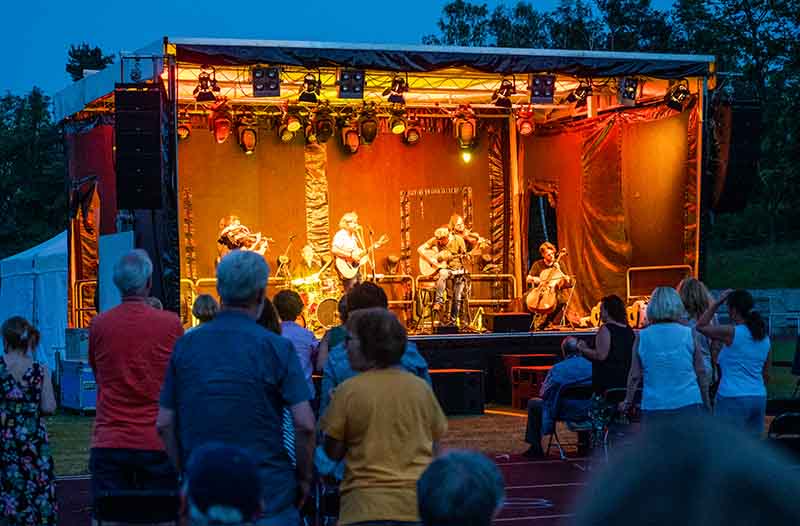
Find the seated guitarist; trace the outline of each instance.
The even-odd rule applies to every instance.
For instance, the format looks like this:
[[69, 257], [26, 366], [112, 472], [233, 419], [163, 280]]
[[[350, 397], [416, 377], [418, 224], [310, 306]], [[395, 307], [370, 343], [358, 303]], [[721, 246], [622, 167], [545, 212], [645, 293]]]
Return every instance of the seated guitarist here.
[[557, 262], [557, 249], [551, 242], [544, 242], [539, 246], [539, 251], [542, 258], [533, 263], [526, 278], [526, 282], [536, 287], [541, 284], [540, 275], [546, 270], [554, 268], [563, 276], [551, 285], [556, 291], [556, 305], [554, 309], [544, 314], [534, 314], [532, 327], [536, 330], [542, 330], [559, 324], [563, 316], [569, 297], [569, 290], [574, 284], [573, 278], [569, 275], [563, 262]]
[[[358, 215], [354, 212], [348, 212], [343, 215], [339, 222], [340, 229], [335, 235], [332, 242], [331, 253], [336, 257], [351, 263], [357, 266], [364, 253], [359, 238], [359, 232], [361, 228], [358, 222]], [[353, 278], [347, 279], [341, 276], [343, 288], [346, 294], [357, 283], [361, 282], [361, 274], [359, 271]]]
[[463, 272], [463, 263], [462, 258], [467, 252], [463, 238], [450, 232], [446, 226], [435, 229], [434, 236], [418, 247], [419, 256], [438, 269], [435, 296], [433, 310], [437, 317], [441, 311], [444, 300], [444, 292], [448, 280], [452, 279], [453, 296], [451, 304], [449, 324], [454, 323], [459, 314], [462, 294], [466, 284], [466, 278]]

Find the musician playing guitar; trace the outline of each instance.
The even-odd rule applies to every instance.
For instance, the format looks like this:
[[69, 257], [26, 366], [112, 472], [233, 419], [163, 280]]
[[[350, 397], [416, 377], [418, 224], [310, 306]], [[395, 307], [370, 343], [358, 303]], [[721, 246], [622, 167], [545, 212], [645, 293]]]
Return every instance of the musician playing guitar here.
[[[365, 254], [360, 240], [359, 232], [361, 228], [358, 222], [358, 215], [354, 212], [348, 212], [343, 215], [339, 222], [340, 229], [334, 236], [331, 249], [333, 256], [354, 265], [358, 265], [361, 257]], [[361, 273], [357, 272], [355, 276], [348, 278], [340, 274], [345, 292], [346, 293], [356, 284], [361, 281]]]
[[453, 279], [453, 299], [451, 303], [450, 322], [454, 322], [459, 315], [462, 294], [466, 283], [463, 264], [463, 259], [467, 252], [464, 240], [459, 236], [452, 234], [446, 226], [435, 229], [434, 236], [418, 247], [418, 252], [420, 256], [421, 273], [427, 274], [422, 267], [424, 263], [431, 266], [437, 274], [436, 288], [433, 309], [437, 316], [441, 311], [444, 300], [444, 293], [448, 280]]
[[[528, 295], [526, 303], [534, 315], [532, 327], [535, 330], [543, 330], [552, 325], [557, 325], [563, 316], [569, 296], [568, 289], [574, 285], [574, 280], [567, 272], [563, 262], [559, 261], [560, 257], [555, 246], [549, 242], [545, 242], [540, 245], [539, 250], [542, 258], [533, 263], [526, 278], [526, 282], [534, 287]], [[542, 303], [543, 298], [550, 296], [552, 300]]]

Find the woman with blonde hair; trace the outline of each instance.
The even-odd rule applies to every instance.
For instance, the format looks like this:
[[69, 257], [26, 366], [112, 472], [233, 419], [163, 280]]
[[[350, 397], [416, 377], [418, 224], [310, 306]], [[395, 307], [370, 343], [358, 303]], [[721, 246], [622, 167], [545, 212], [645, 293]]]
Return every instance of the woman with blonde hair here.
[[[696, 330], [697, 321], [708, 308], [713, 300], [705, 284], [696, 278], [689, 277], [681, 281], [677, 289], [688, 315], [688, 325]], [[701, 387], [701, 392], [705, 406], [711, 410], [712, 404], [710, 392], [717, 376], [715, 369], [715, 356], [719, 349], [719, 343], [701, 334], [696, 334], [703, 358], [704, 372], [703, 381]], [[717, 325], [716, 317], [712, 321], [712, 325]]]
[[0, 525], [12, 526], [55, 525], [57, 520], [54, 467], [42, 414], [51, 414], [56, 410], [56, 405], [50, 373], [47, 367], [33, 360], [32, 352], [39, 340], [39, 331], [22, 317], [14, 316], [5, 321], [2, 326], [3, 345], [4, 355], [0, 357], [0, 464]]
[[674, 289], [667, 287], [658, 287], [653, 292], [647, 308], [648, 326], [640, 331], [634, 342], [632, 362], [628, 380], [627, 393], [621, 409], [626, 411], [632, 405], [639, 383], [643, 382], [641, 409], [644, 422], [700, 413], [703, 404], [700, 387], [704, 373], [701, 350], [693, 329], [682, 323], [687, 314], [680, 297]]

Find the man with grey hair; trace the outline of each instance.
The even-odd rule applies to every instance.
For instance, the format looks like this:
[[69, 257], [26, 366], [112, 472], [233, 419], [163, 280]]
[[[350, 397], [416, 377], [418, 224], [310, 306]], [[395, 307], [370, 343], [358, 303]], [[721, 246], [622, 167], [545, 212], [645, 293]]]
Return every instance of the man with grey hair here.
[[432, 461], [423, 473], [417, 483], [418, 507], [419, 515], [424, 526], [491, 526], [493, 520], [502, 507], [504, 498], [504, 481], [496, 465], [483, 454], [469, 451], [452, 451]]
[[90, 456], [93, 498], [106, 491], [147, 489], [177, 489], [177, 478], [155, 429], [159, 392], [173, 345], [184, 332], [176, 313], [154, 309], [147, 302], [151, 288], [152, 264], [145, 250], [136, 249], [123, 255], [113, 268], [113, 280], [123, 298], [121, 304], [96, 316], [92, 321], [89, 330], [89, 362], [94, 372], [97, 388], [97, 401]]
[[[187, 459], [201, 446], [210, 442], [218, 442], [246, 449], [255, 458], [264, 489], [263, 508], [258, 524], [295, 526], [299, 524], [299, 509], [310, 491], [315, 422], [309, 402], [311, 394], [292, 343], [263, 328], [256, 322], [263, 308], [269, 269], [262, 256], [254, 252], [234, 250], [223, 257], [217, 268], [217, 288], [221, 301], [221, 309], [214, 319], [187, 333], [176, 345], [164, 380], [157, 425], [170, 457], [180, 471], [185, 471]], [[285, 406], [290, 408], [295, 431], [296, 469], [291, 466], [287, 451], [282, 446], [282, 413]]]

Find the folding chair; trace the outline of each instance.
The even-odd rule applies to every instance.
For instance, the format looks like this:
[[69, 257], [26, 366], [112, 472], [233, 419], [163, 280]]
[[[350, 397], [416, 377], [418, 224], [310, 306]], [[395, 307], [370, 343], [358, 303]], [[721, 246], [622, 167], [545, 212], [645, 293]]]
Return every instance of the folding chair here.
[[169, 523], [178, 525], [180, 506], [180, 500], [178, 491], [158, 490], [127, 490], [123, 491], [109, 491], [103, 492], [95, 499], [94, 510], [94, 516], [99, 526], [106, 522], [118, 522], [136, 524]]
[[[556, 419], [554, 425], [553, 432], [550, 436], [545, 454], [546, 457], [554, 443], [558, 449], [561, 460], [566, 460], [567, 458], [557, 433], [557, 425], [559, 421], [564, 422], [569, 430], [578, 434], [592, 431], [592, 422], [587, 413], [586, 417], [576, 420], [564, 420]], [[566, 400], [588, 401], [592, 399], [593, 395], [592, 385], [571, 385], [563, 388], [560, 393], [559, 398], [559, 406]]]
[[792, 456], [795, 461], [800, 461], [800, 413], [792, 412], [783, 413], [774, 418], [770, 424], [767, 436], [770, 443], [777, 446], [785, 452]]

